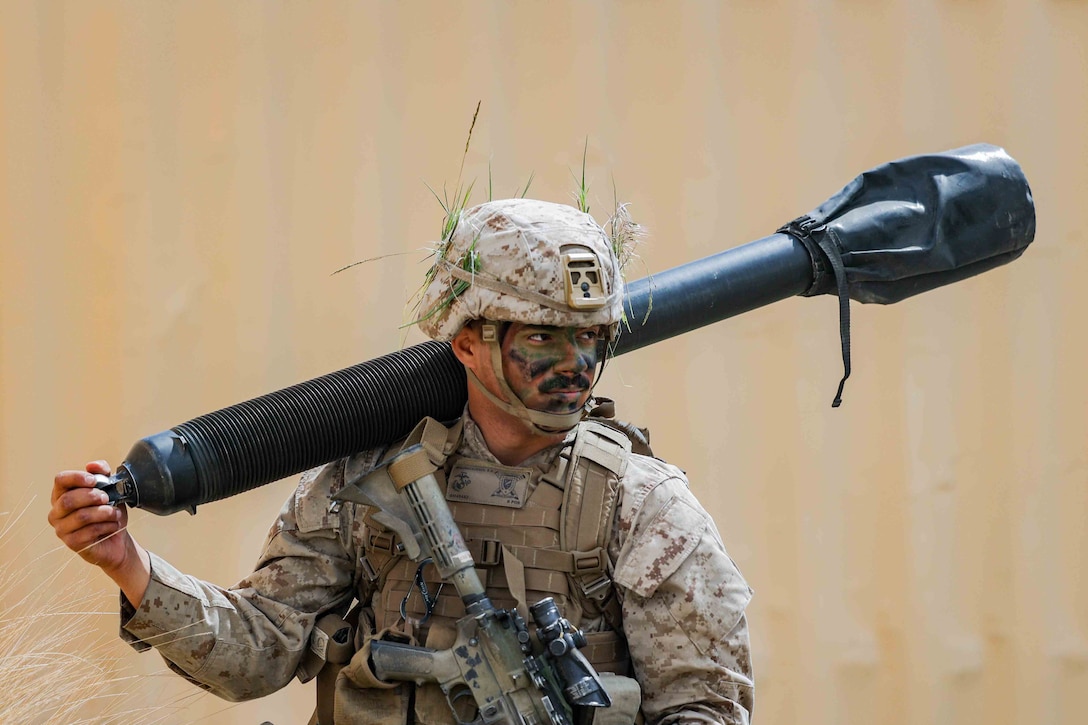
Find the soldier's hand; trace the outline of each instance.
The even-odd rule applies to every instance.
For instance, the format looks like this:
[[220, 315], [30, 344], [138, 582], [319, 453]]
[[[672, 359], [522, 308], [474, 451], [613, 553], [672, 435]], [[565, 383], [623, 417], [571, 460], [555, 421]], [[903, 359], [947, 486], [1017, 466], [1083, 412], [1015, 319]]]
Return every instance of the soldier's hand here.
[[87, 464], [85, 471], [71, 470], [61, 472], [56, 475], [51, 499], [52, 503], [48, 519], [61, 541], [87, 561], [109, 571], [121, 567], [132, 553], [133, 543], [127, 532], [128, 514], [124, 505], [110, 506], [106, 492], [95, 488], [94, 474], [109, 475], [110, 469], [106, 461], [95, 461]]

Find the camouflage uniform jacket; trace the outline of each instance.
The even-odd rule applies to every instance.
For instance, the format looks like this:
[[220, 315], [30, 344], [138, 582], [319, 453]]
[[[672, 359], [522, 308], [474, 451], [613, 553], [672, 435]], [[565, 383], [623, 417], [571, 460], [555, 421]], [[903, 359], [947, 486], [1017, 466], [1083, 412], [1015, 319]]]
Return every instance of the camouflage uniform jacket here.
[[[152, 554], [152, 577], [142, 602], [135, 608], [122, 597], [122, 638], [140, 651], [155, 647], [174, 671], [203, 688], [231, 701], [257, 698], [283, 687], [295, 676], [305, 681], [317, 673], [305, 664], [311, 632], [318, 617], [355, 597], [370, 602], [374, 589], [360, 565], [366, 538], [362, 507], [348, 505], [330, 514], [330, 497], [344, 485], [344, 460], [305, 473], [273, 526], [255, 571], [228, 590], [184, 574]], [[726, 552], [713, 521], [690, 492], [682, 471], [657, 459], [632, 453], [620, 482], [614, 531], [608, 550], [635, 676], [642, 689], [642, 712], [649, 723], [711, 722], [748, 724], [753, 702], [753, 681], [745, 609], [752, 592]], [[480, 460], [495, 460], [467, 412], [459, 453]], [[520, 465], [544, 472], [550, 468], [562, 446], [544, 450]], [[365, 452], [371, 466], [378, 461], [380, 451]], [[589, 632], [602, 623], [582, 622]]]

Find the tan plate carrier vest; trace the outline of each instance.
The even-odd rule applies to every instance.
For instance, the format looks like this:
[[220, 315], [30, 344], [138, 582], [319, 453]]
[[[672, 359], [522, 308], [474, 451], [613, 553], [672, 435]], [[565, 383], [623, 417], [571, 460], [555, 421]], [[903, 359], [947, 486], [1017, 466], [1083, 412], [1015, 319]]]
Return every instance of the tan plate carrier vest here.
[[[575, 626], [597, 630], [585, 632], [588, 644], [580, 650], [599, 672], [628, 676], [631, 672], [627, 643], [622, 633], [620, 602], [612, 584], [608, 545], [612, 532], [618, 488], [632, 450], [652, 456], [645, 430], [605, 418], [589, 418], [578, 425], [574, 441], [563, 448], [551, 468], [531, 483], [527, 499], [520, 508], [448, 501], [492, 602], [499, 608], [516, 609], [530, 622], [527, 606], [552, 596], [564, 616]], [[377, 633], [392, 632], [412, 643], [443, 650], [453, 644], [456, 621], [465, 615], [463, 604], [452, 587], [443, 587], [432, 566], [422, 567], [405, 555], [396, 535], [367, 514], [364, 519], [369, 535], [360, 564], [377, 593], [362, 615]], [[421, 444], [438, 470], [439, 484], [446, 487], [446, 477], [458, 459], [455, 452], [461, 441], [460, 421], [449, 428], [429, 417], [420, 422], [402, 445], [390, 449], [385, 458], [410, 445]], [[450, 709], [438, 686], [419, 688], [414, 700], [415, 723], [449, 722]], [[319, 678], [319, 712], [331, 712], [332, 685], [328, 665]], [[382, 725], [403, 725], [404, 719]], [[322, 716], [321, 724], [332, 721]]]

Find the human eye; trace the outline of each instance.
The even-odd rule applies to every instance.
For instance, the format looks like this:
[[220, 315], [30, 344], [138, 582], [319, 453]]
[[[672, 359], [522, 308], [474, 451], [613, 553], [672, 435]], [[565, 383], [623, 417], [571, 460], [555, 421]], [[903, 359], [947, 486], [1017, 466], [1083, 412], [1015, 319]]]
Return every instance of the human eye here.
[[601, 334], [599, 328], [587, 328], [580, 331], [578, 335], [583, 342], [590, 343], [595, 343], [600, 338]]

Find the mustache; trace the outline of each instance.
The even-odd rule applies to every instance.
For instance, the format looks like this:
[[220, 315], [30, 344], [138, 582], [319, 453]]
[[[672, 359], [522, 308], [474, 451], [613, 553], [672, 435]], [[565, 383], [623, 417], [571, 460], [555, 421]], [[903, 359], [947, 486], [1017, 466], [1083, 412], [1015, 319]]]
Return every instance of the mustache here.
[[583, 391], [589, 389], [591, 383], [589, 377], [583, 374], [575, 374], [577, 375], [565, 376], [557, 375], [549, 378], [540, 384], [538, 388], [539, 392], [544, 393], [549, 393], [564, 390], [574, 390]]

